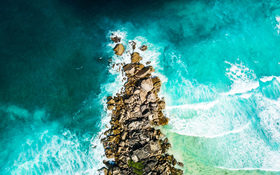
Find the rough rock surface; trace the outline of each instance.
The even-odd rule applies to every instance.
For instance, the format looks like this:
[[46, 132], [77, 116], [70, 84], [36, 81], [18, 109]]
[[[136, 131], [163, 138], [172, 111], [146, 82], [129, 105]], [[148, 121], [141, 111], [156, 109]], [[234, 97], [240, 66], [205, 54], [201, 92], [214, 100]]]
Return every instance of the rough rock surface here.
[[124, 44], [117, 44], [113, 50], [115, 51], [115, 54], [121, 56], [125, 50], [124, 46], [122, 45]]
[[145, 45], [144, 45], [140, 47], [140, 50], [143, 51], [147, 50], [149, 48]]
[[[107, 97], [107, 109], [112, 111], [110, 125], [111, 123], [111, 128], [104, 133], [106, 137], [102, 141], [105, 151], [106, 158], [113, 159], [110, 161], [104, 161], [105, 166], [103, 169], [105, 175], [125, 174], [130, 174], [143, 175], [141, 174], [156, 175], [183, 174], [183, 171], [174, 166], [183, 166], [182, 163], [176, 161], [176, 160], [173, 156], [168, 154], [167, 151], [171, 145], [161, 132], [160, 130], [155, 128], [156, 126], [165, 125], [168, 123], [168, 119], [164, 115], [162, 111], [165, 107], [165, 101], [157, 96], [161, 86], [161, 82], [159, 78], [151, 75], [154, 70], [152, 66], [145, 66], [139, 62], [143, 59], [138, 52], [134, 52], [131, 56], [131, 63], [122, 66], [122, 69], [127, 78], [122, 93], [118, 94], [114, 97]], [[121, 55], [124, 51], [123, 45], [117, 44], [114, 50], [116, 55]]]
[[133, 52], [131, 56], [131, 62], [134, 63], [139, 63], [142, 59], [142, 58], [139, 54], [138, 52]]
[[116, 43], [120, 42], [121, 40], [121, 38], [117, 36], [111, 36], [111, 40]]

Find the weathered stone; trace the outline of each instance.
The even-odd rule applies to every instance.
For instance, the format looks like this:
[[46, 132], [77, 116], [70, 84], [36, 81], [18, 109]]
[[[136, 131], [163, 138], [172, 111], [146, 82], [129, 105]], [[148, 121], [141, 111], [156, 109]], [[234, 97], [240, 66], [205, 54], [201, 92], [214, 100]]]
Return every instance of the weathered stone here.
[[109, 169], [105, 168], [104, 168], [103, 172], [104, 170], [104, 175], [108, 175], [108, 170]]
[[140, 64], [137, 65], [138, 70], [140, 70], [144, 68], [145, 66], [144, 65], [140, 63]]
[[149, 168], [153, 170], [157, 164], [158, 162], [156, 158], [157, 157], [150, 157], [148, 163], [147, 161], [147, 166], [151, 167]]
[[153, 82], [154, 89], [157, 93], [158, 92], [160, 91], [161, 83], [160, 79], [158, 77], [154, 77], [152, 78]]
[[146, 159], [151, 155], [143, 149], [137, 149], [139, 150], [135, 150], [133, 153], [133, 155], [137, 156], [140, 160]]
[[115, 102], [113, 98], [112, 98], [106, 102], [108, 103], [106, 104], [114, 104]]
[[114, 157], [114, 155], [111, 149], [106, 149], [105, 152], [106, 157], [109, 158], [109, 159]]
[[161, 100], [161, 101], [158, 102], [158, 104], [161, 109], [165, 109], [165, 102]]
[[160, 146], [159, 142], [153, 142], [155, 141], [151, 142], [150, 143], [150, 147], [151, 151], [155, 152], [159, 151], [161, 147]]
[[184, 164], [181, 162], [177, 162], [177, 163], [180, 167], [184, 167]]
[[150, 102], [156, 102], [157, 100], [157, 96], [153, 93], [149, 92], [151, 93], [148, 93], [147, 97], [147, 101]]
[[136, 46], [136, 42], [132, 41], [129, 42], [132, 47], [133, 50], [135, 50]]
[[121, 137], [122, 140], [125, 140], [128, 133], [129, 132], [123, 132], [122, 136]]
[[131, 62], [134, 63], [139, 63], [142, 59], [142, 58], [139, 54], [138, 52], [133, 52], [131, 56]]
[[119, 129], [114, 129], [113, 131], [113, 135], [117, 135], [121, 133], [121, 130]]
[[[132, 95], [134, 91], [134, 87], [128, 87], [125, 89], [125, 93], [130, 96], [131, 95]], [[133, 98], [134, 98], [134, 97], [133, 96]]]
[[134, 92], [134, 94], [139, 94], [140, 93], [140, 89], [136, 89]]
[[113, 173], [112, 171], [113, 175], [117, 175], [122, 174], [120, 172], [120, 168], [118, 167], [113, 167]]
[[148, 92], [152, 90], [153, 88], [153, 83], [151, 78], [147, 78], [149, 79], [142, 80], [141, 84], [141, 88]]
[[131, 158], [134, 162], [138, 162], [139, 160], [137, 156], [138, 155], [133, 154]]
[[143, 122], [139, 121], [133, 121], [135, 122], [131, 122], [128, 126], [129, 129], [131, 130], [135, 130], [140, 129], [143, 124]]
[[141, 78], [142, 78], [151, 73], [155, 71], [154, 70], [152, 66], [147, 66], [149, 67], [145, 67], [138, 72], [136, 73], [136, 77]]
[[125, 99], [125, 101], [123, 102], [128, 103], [133, 103], [134, 101], [134, 96], [132, 94], [129, 98]]
[[117, 36], [112, 36], [111, 39], [113, 42], [117, 43], [121, 41], [121, 38]]
[[157, 107], [158, 106], [157, 103], [150, 103], [150, 106], [153, 107]]
[[142, 105], [140, 108], [142, 113], [143, 112], [148, 108], [148, 105]]
[[149, 48], [145, 45], [142, 45], [140, 48], [141, 51], [144, 51], [148, 49]]
[[107, 108], [109, 110], [113, 110], [114, 109], [114, 105], [108, 105]]
[[130, 75], [134, 75], [135, 71], [135, 66], [132, 64], [128, 64], [124, 66], [123, 69], [125, 73]]
[[141, 103], [144, 103], [146, 101], [147, 91], [145, 91], [141, 89], [140, 92], [140, 97]]
[[113, 50], [115, 51], [115, 54], [121, 56], [125, 50], [124, 46], [122, 45], [124, 44], [117, 44], [114, 48]]
[[154, 114], [152, 114], [148, 116], [149, 121], [153, 121], [154, 119]]
[[133, 109], [133, 110], [131, 111], [135, 113], [140, 112], [140, 106], [136, 105]]
[[159, 120], [158, 124], [161, 125], [167, 125], [168, 123], [168, 119], [164, 117], [164, 118], [159, 119]]

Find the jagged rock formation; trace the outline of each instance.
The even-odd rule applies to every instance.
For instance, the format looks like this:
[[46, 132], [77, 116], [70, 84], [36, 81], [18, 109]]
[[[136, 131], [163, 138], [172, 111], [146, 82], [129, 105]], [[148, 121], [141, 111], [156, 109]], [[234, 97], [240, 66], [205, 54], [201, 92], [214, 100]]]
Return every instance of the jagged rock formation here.
[[[138, 52], [133, 52], [131, 55], [131, 63], [123, 65], [122, 69], [127, 78], [127, 82], [125, 83], [123, 92], [113, 97], [107, 97], [107, 106], [108, 110], [112, 110], [111, 121], [110, 120], [111, 128], [104, 133], [107, 136], [102, 140], [105, 150], [106, 158], [112, 159], [112, 161], [104, 161], [105, 166], [103, 169], [105, 175], [118, 174], [135, 174], [140, 175], [144, 174], [155, 175], [164, 174], [162, 175], [175, 174], [183, 174], [182, 170], [175, 168], [175, 165], [183, 166], [182, 163], [176, 161], [176, 160], [173, 156], [168, 154], [167, 151], [171, 145], [161, 132], [159, 129], [155, 129], [155, 126], [166, 125], [169, 119], [165, 117], [162, 111], [165, 107], [165, 101], [157, 96], [161, 86], [161, 80], [157, 77], [151, 75], [154, 70], [152, 66], [145, 66], [139, 62], [143, 59]], [[118, 43], [114, 49], [116, 55], [121, 55], [124, 51], [124, 46]], [[116, 37], [112, 39], [116, 43], [120, 41], [120, 39]], [[148, 46], [142, 46], [140, 50], [145, 51]], [[135, 45], [132, 45], [133, 51], [136, 45], [135, 42], [131, 42]]]

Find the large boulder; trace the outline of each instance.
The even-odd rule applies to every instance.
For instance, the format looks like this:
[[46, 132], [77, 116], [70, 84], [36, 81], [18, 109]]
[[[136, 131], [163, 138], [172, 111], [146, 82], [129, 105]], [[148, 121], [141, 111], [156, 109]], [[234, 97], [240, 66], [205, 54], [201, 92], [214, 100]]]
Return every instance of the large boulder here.
[[150, 148], [152, 152], [156, 152], [160, 151], [161, 147], [159, 142], [157, 141], [153, 141], [151, 142], [150, 143]]
[[123, 68], [123, 69], [125, 73], [130, 75], [134, 75], [135, 69], [135, 65], [131, 64], [126, 64]]
[[134, 96], [132, 94], [130, 97], [124, 100], [125, 103], [132, 104], [135, 100]]
[[150, 78], [143, 80], [141, 83], [141, 88], [148, 92], [152, 90], [153, 88], [153, 82], [151, 78]]
[[132, 122], [128, 124], [128, 130], [133, 131], [131, 130], [135, 130], [146, 129], [150, 127], [149, 121], [145, 120], [143, 121], [139, 121], [135, 120], [137, 121], [132, 121]]
[[131, 58], [131, 62], [134, 63], [139, 63], [142, 59], [142, 58], [139, 54], [138, 52], [134, 52], [133, 54], [132, 52]]
[[137, 156], [137, 158], [141, 160], [146, 159], [150, 156], [150, 153], [148, 152], [144, 149], [137, 149], [139, 150], [135, 150], [133, 153], [133, 156]]
[[149, 67], [145, 67], [138, 72], [137, 71], [136, 77], [141, 78], [142, 78], [151, 73], [155, 71], [154, 70], [152, 66], [147, 66]]
[[113, 50], [115, 51], [115, 54], [120, 56], [124, 53], [125, 49], [123, 45], [124, 44], [117, 44], [114, 48]]
[[147, 96], [147, 101], [150, 102], [156, 102], [157, 101], [157, 97], [154, 93], [150, 92], [149, 93]]
[[139, 94], [141, 103], [144, 103], [146, 101], [147, 91], [143, 90], [144, 89], [141, 89]]

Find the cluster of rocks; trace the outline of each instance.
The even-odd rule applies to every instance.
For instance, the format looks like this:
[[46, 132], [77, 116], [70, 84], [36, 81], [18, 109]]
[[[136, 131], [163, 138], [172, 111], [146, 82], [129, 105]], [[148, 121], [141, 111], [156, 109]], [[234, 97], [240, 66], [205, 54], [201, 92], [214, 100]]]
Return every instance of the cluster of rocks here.
[[[157, 126], [166, 125], [169, 119], [165, 117], [162, 111], [165, 107], [165, 100], [158, 97], [161, 85], [161, 80], [157, 77], [152, 75], [155, 69], [151, 66], [146, 66], [140, 63], [142, 56], [133, 50], [131, 57], [131, 63], [122, 66], [122, 69], [126, 76], [126, 81], [123, 91], [115, 96], [107, 98], [107, 106], [108, 110], [112, 110], [111, 121], [110, 120], [111, 128], [105, 132], [105, 136], [102, 140], [105, 150], [105, 156], [112, 161], [104, 161], [105, 166], [103, 169], [105, 175], [125, 174], [135, 174], [140, 175], [144, 174], [155, 175], [161, 174], [165, 175], [172, 174], [183, 174], [182, 170], [175, 167], [176, 166], [183, 166], [183, 164], [177, 161], [173, 156], [168, 154], [167, 151], [171, 146], [166, 137], [162, 134], [160, 130], [155, 128]], [[112, 38], [113, 41], [117, 43], [114, 49], [116, 55], [121, 56], [125, 50], [125, 47], [120, 43], [120, 38]], [[148, 46], [141, 46], [140, 50], [145, 51]]]

